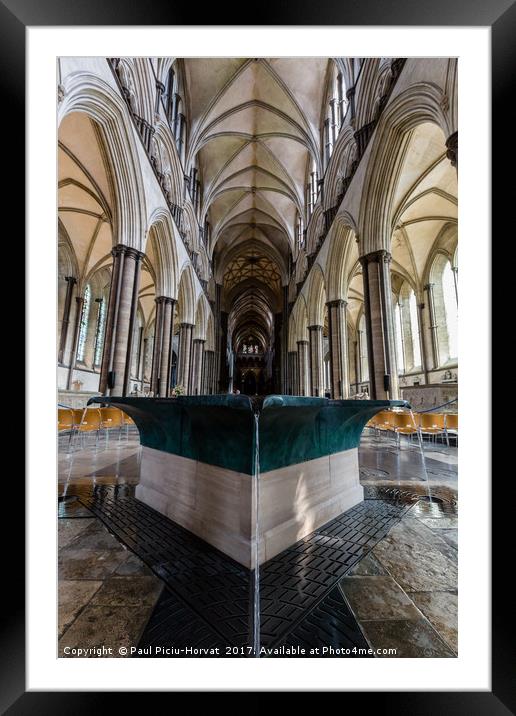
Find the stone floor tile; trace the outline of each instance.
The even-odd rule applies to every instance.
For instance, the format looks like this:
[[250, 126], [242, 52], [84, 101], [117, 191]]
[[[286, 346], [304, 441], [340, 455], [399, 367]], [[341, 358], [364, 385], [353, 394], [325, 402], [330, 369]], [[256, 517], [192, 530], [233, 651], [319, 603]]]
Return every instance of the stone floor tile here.
[[67, 547], [79, 536], [89, 529], [92, 523], [92, 518], [64, 518], [58, 520], [58, 543], [59, 549]]
[[411, 598], [424, 615], [431, 623], [446, 643], [457, 653], [458, 647], [458, 595], [447, 592], [425, 592], [423, 593], [411, 593]]
[[356, 575], [385, 575], [386, 571], [381, 564], [375, 557], [371, 551], [351, 569], [348, 574], [351, 576]]
[[95, 593], [102, 586], [102, 581], [96, 581], [83, 579], [81, 580], [60, 580], [58, 586], [58, 610], [59, 636], [61, 636], [65, 630], [74, 620], [79, 612], [88, 604]]
[[160, 594], [163, 584], [157, 577], [151, 576], [114, 576], [104, 581], [102, 585], [93, 598], [91, 602], [91, 606], [154, 606]]
[[[113, 654], [107, 655], [113, 657], [128, 656], [118, 652], [119, 647], [127, 647], [136, 646], [153, 608], [146, 606], [133, 607], [87, 606], [73, 623], [66, 631], [58, 644], [58, 657], [77, 656], [65, 653], [65, 647], [74, 648], [92, 648], [109, 647], [115, 650]], [[83, 654], [87, 657], [95, 657], [97, 654]]]
[[420, 613], [411, 600], [391, 576], [354, 576], [344, 578], [338, 583], [358, 621], [365, 620], [412, 619], [420, 618]]
[[455, 655], [447, 645], [440, 637], [427, 620], [422, 617], [418, 619], [376, 621], [361, 621], [361, 626], [370, 645], [373, 649], [396, 648], [396, 654], [376, 654], [381, 658], [453, 658]]
[[126, 558], [127, 552], [122, 549], [117, 550], [113, 549], [105, 550], [79, 549], [71, 549], [68, 547], [60, 551], [58, 561], [58, 569], [59, 579], [69, 579], [73, 580], [82, 579], [96, 580], [108, 578]]

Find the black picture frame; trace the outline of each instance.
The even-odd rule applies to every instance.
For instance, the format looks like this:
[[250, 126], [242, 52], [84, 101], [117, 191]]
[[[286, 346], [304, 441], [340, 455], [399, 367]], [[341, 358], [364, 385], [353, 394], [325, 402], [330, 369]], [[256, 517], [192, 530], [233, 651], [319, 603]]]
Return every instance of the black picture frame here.
[[[505, 170], [514, 155], [514, 129], [509, 131], [507, 112], [513, 92], [516, 67], [516, 5], [513, 0], [437, 0], [427, 1], [399, 0], [383, 3], [373, 0], [349, 1], [336, 4], [330, 0], [311, 2], [277, 2], [272, 10], [262, 8], [248, 25], [264, 25], [490, 26], [492, 34], [492, 88], [494, 107], [492, 126], [493, 174], [492, 211], [494, 236], [508, 206], [513, 204], [511, 181], [505, 179]], [[21, 130], [25, 107], [25, 30], [27, 26], [122, 25], [193, 25], [202, 7], [178, 6], [152, 0], [137, 4], [119, 0], [92, 0], [72, 3], [68, 0], [0, 0], [0, 41], [2, 100], [1, 118], [4, 125], [4, 167], [8, 167], [14, 190], [9, 198], [10, 213], [23, 218], [24, 154]], [[4, 554], [7, 558], [3, 593], [4, 601], [1, 632], [0, 712], [15, 716], [22, 714], [89, 714], [120, 707], [120, 692], [26, 692], [25, 680], [24, 537], [22, 518], [24, 501], [22, 481], [18, 471], [16, 486], [9, 477], [10, 499], [15, 505], [16, 531], [14, 540], [10, 534]], [[513, 669], [514, 645], [514, 605], [506, 579], [508, 571], [507, 543], [502, 531], [506, 519], [495, 501], [493, 527], [492, 692], [367, 692], [367, 705], [362, 700], [360, 706], [420, 716], [440, 714], [488, 714], [495, 716], [516, 712], [515, 678]], [[242, 13], [225, 3], [223, 17], [220, 5], [202, 6], [203, 26], [233, 24], [224, 22], [227, 16], [244, 25]], [[130, 693], [131, 705], [137, 708], [149, 694]], [[347, 693], [345, 699], [363, 699], [366, 694]], [[19, 220], [16, 232], [22, 233]]]

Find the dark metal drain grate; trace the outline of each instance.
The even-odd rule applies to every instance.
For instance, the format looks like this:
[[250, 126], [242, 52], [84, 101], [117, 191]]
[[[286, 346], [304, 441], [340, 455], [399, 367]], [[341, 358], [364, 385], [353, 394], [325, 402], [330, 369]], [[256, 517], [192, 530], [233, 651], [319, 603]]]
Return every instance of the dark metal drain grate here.
[[[189, 640], [189, 646], [196, 646], [192, 641], [213, 645], [243, 646], [250, 643], [251, 623], [250, 615], [251, 597], [249, 571], [161, 514], [135, 499], [128, 487], [97, 486], [94, 490], [80, 492], [80, 499], [113, 533], [145, 562], [169, 587], [162, 595], [141, 640], [141, 644], [156, 644], [156, 639]], [[394, 503], [379, 499], [364, 501], [318, 529], [262, 566], [260, 576], [261, 644], [268, 647], [300, 640], [305, 644], [347, 645], [352, 642], [363, 647], [363, 638], [335, 589], [340, 579], [381, 540], [402, 517], [412, 503]]]

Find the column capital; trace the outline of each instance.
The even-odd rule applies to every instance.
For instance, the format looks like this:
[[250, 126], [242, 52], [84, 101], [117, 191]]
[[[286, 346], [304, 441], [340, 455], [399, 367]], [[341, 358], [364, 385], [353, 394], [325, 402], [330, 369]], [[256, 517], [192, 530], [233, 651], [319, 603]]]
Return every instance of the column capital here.
[[326, 306], [329, 308], [340, 307], [344, 306], [343, 307], [347, 306], [347, 301], [343, 299], [335, 299], [330, 301], [326, 302]]
[[424, 290], [429, 291], [430, 291], [434, 288], [435, 284], [433, 283], [428, 283], [424, 285]]
[[73, 276], [65, 276], [64, 279], [67, 282], [72, 286], [76, 284], [77, 283], [77, 279]]
[[355, 95], [355, 86], [351, 86], [353, 87], [349, 87], [346, 91], [346, 97], [348, 101]]
[[309, 341], [304, 339], [302, 340], [298, 340], [297, 343], [298, 346], [303, 345], [309, 345]]
[[313, 324], [315, 325], [308, 326], [308, 330], [311, 331], [321, 331], [323, 330], [323, 326], [318, 324]]
[[195, 338], [194, 340], [193, 338], [193, 343], [205, 343], [206, 341], [206, 339], [200, 338]]
[[359, 257], [359, 260], [362, 266], [364, 266], [370, 263], [379, 263], [382, 261], [386, 263], [390, 263], [392, 256], [388, 251], [384, 249], [379, 249], [381, 250], [374, 251]]
[[170, 304], [175, 305], [173, 304], [177, 303], [176, 299], [170, 298], [172, 297], [162, 296], [158, 296], [154, 299], [156, 303]]
[[446, 155], [449, 160], [454, 167], [458, 167], [458, 132], [456, 131], [450, 135], [446, 141], [446, 146], [447, 150]]
[[181, 328], [194, 328], [195, 324], [194, 324], [187, 322], [181, 322], [180, 325]]
[[144, 258], [145, 254], [134, 248], [123, 244], [118, 244], [112, 248], [111, 254], [114, 257], [121, 255], [126, 255], [137, 260], [141, 260]]

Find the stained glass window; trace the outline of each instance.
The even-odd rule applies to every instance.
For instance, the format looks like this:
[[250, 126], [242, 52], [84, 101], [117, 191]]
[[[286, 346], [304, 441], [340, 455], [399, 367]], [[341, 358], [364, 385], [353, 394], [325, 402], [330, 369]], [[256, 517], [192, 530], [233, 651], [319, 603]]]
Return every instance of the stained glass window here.
[[104, 335], [106, 312], [106, 301], [104, 297], [99, 300], [95, 345], [94, 360], [95, 367], [101, 364], [104, 341]]
[[89, 284], [85, 287], [84, 297], [84, 301], [82, 309], [78, 342], [77, 353], [77, 361], [84, 361], [86, 342], [88, 330], [88, 325], [91, 302], [91, 289]]

